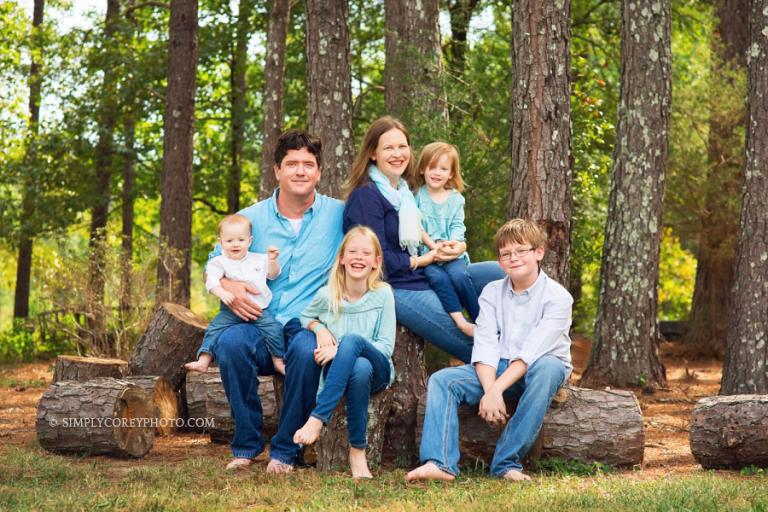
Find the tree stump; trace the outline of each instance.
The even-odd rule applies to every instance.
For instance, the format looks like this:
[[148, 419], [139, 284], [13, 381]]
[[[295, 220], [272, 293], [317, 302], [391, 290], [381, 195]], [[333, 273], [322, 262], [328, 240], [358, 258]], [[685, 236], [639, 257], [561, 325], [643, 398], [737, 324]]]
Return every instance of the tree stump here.
[[130, 376], [123, 379], [134, 384], [150, 394], [156, 409], [155, 414], [157, 418], [156, 434], [161, 435], [169, 435], [176, 431], [176, 422], [179, 417], [179, 407], [178, 394], [174, 391], [169, 383], [165, 378], [156, 376]]
[[[579, 388], [568, 385], [560, 389], [545, 417], [539, 437], [527, 458], [531, 460], [551, 458], [559, 458], [587, 463], [596, 462], [621, 467], [633, 466], [642, 463], [644, 447], [644, 435], [642, 415], [636, 398], [631, 391], [608, 391]], [[464, 461], [484, 460], [489, 465], [499, 437], [504, 428], [491, 426], [478, 416], [478, 406], [465, 406], [459, 407], [459, 425], [460, 450]], [[425, 394], [420, 401], [418, 412], [418, 434], [420, 439], [424, 412]], [[507, 401], [507, 410], [513, 412], [517, 403], [513, 401]]]
[[390, 389], [392, 394], [391, 407], [385, 429], [383, 453], [383, 459], [400, 467], [410, 467], [418, 460], [417, 413], [419, 398], [426, 393], [426, 378], [424, 341], [406, 328], [398, 324], [397, 338], [393, 355], [393, 363], [395, 367], [395, 381]]
[[186, 308], [176, 304], [166, 302], [158, 305], [146, 330], [139, 340], [130, 359], [129, 375], [153, 375], [165, 377], [176, 392], [183, 387], [186, 371], [183, 365], [187, 362], [194, 360], [203, 338], [207, 324], [204, 320]]
[[53, 382], [66, 381], [70, 380], [74, 381], [83, 382], [100, 377], [122, 378], [127, 373], [128, 365], [126, 361], [118, 359], [72, 356], [61, 355], [57, 357], [54, 368], [54, 373]]
[[695, 459], [706, 469], [714, 469], [723, 468], [736, 469], [751, 465], [768, 466], [768, 395], [732, 395], [726, 396], [707, 397], [699, 400], [693, 411], [690, 426], [690, 446]]
[[37, 437], [42, 447], [48, 451], [90, 454], [105, 454], [129, 457], [142, 457], [150, 450], [154, 440], [154, 427], [153, 422], [155, 407], [149, 394], [134, 384], [123, 380], [101, 377], [86, 382], [66, 381], [54, 383], [44, 393], [38, 405], [36, 420]]
[[[315, 447], [318, 469], [323, 471], [342, 470], [348, 467], [349, 449], [345, 400], [342, 400], [335, 410], [330, 420], [323, 429]], [[370, 466], [378, 466], [381, 462], [385, 436], [385, 430], [392, 406], [393, 392], [389, 389], [373, 395], [370, 399], [368, 409], [367, 440], [366, 457]]]

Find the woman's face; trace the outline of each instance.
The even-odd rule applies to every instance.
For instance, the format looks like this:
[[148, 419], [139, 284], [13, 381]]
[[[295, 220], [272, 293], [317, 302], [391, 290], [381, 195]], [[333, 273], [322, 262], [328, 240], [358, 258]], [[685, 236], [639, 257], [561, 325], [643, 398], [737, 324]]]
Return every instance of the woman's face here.
[[411, 157], [410, 148], [405, 134], [397, 128], [393, 128], [381, 135], [372, 158], [381, 172], [395, 185], [407, 168]]

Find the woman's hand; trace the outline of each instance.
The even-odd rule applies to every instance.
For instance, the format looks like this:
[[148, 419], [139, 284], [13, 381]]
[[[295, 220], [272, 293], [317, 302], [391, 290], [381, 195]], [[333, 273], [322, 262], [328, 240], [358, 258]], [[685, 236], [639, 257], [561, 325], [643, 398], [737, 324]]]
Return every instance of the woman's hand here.
[[337, 345], [334, 344], [329, 346], [319, 347], [314, 351], [314, 360], [319, 366], [323, 366], [334, 359], [338, 349]]

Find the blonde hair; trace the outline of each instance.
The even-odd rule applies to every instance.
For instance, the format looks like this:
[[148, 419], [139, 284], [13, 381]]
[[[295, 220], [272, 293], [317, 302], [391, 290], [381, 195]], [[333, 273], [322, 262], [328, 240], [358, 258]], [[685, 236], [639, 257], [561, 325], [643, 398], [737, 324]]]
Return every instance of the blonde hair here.
[[221, 237], [221, 233], [223, 226], [227, 225], [245, 223], [248, 227], [249, 235], [252, 230], [252, 223], [248, 218], [243, 215], [239, 214], [232, 214], [226, 216], [218, 223], [217, 230], [217, 235]]
[[[362, 235], [369, 239], [373, 246], [376, 259], [384, 256], [381, 245], [376, 234], [370, 228], [363, 226], [355, 226], [348, 231], [343, 239], [330, 273], [328, 284], [329, 307], [331, 312], [338, 317], [341, 312], [341, 305], [345, 289], [346, 279], [346, 271], [341, 262], [344, 252], [349, 241], [353, 236]], [[375, 266], [367, 277], [367, 288], [369, 291], [378, 289], [388, 285], [382, 281], [382, 265]]]
[[[348, 178], [343, 185], [343, 195], [346, 200], [352, 191], [369, 181], [368, 172], [368, 168], [371, 163], [381, 137], [385, 133], [393, 129], [397, 129], [403, 133], [409, 146], [410, 146], [410, 140], [408, 132], [402, 122], [390, 116], [384, 116], [374, 121], [369, 127], [365, 134], [358, 153], [353, 164]], [[414, 176], [414, 171], [413, 158], [410, 158], [403, 177], [410, 185], [413, 185]]]
[[534, 249], [541, 247], [546, 248], [547, 236], [540, 226], [531, 220], [517, 218], [508, 221], [498, 230], [495, 236], [495, 243], [497, 256], [500, 256], [501, 249], [510, 244], [514, 244], [523, 245], [528, 244]]
[[450, 169], [451, 171], [451, 176], [445, 186], [448, 189], [453, 189], [459, 192], [463, 192], [465, 187], [460, 170], [460, 161], [457, 148], [451, 144], [437, 141], [426, 145], [422, 150], [418, 161], [416, 177], [418, 186], [425, 184], [425, 180], [424, 173], [431, 165], [436, 164], [438, 159], [445, 155], [449, 157], [451, 161]]

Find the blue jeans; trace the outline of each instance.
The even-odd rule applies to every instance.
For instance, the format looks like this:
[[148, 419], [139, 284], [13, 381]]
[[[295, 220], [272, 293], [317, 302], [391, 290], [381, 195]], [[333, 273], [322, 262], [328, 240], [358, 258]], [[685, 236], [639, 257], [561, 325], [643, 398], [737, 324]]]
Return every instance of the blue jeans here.
[[390, 367], [388, 358], [362, 336], [351, 334], [343, 337], [339, 342], [337, 355], [326, 367], [327, 374], [324, 386], [317, 398], [317, 404], [311, 415], [324, 423], [328, 422], [342, 397], [346, 397], [346, 411], [350, 447], [366, 448], [366, 432], [368, 417], [368, 407], [370, 395], [386, 388], [390, 380]]
[[441, 264], [430, 264], [423, 269], [432, 289], [437, 295], [444, 309], [448, 313], [461, 312], [464, 308], [469, 313], [471, 320], [475, 321], [479, 312], [478, 295], [467, 269], [466, 261], [462, 259], [457, 259]]
[[[264, 309], [261, 316], [258, 319], [248, 322], [258, 328], [264, 340], [266, 347], [270, 354], [274, 357], [283, 358], [284, 352], [283, 325], [277, 320], [269, 309]], [[224, 330], [231, 326], [246, 322], [233, 313], [223, 302], [219, 312], [216, 316], [209, 324], [207, 329], [201, 346], [198, 351], [197, 356], [204, 352], [210, 354], [214, 354], [221, 335]]]
[[[447, 353], [466, 363], [470, 362], [472, 350], [472, 339], [459, 331], [454, 322], [443, 308], [434, 290], [415, 290], [394, 289], [397, 321], [401, 324]], [[496, 262], [481, 262], [470, 265], [467, 269], [478, 295], [487, 283], [505, 277], [504, 273]]]
[[[447, 368], [436, 372], [429, 378], [424, 422], [420, 448], [420, 459], [422, 463], [433, 462], [442, 470], [453, 475], [459, 475], [458, 463], [460, 458], [458, 407], [462, 404], [477, 405], [485, 393], [472, 364], [459, 367]], [[512, 469], [522, 470], [520, 461], [535, 442], [552, 399], [566, 376], [566, 368], [560, 360], [550, 355], [545, 355], [532, 364], [524, 376], [506, 391], [505, 398], [520, 398], [515, 412], [505, 428], [497, 443], [490, 469], [493, 475], [502, 476]], [[497, 370], [497, 378], [508, 366], [508, 360], [501, 360]]]
[[264, 450], [265, 443], [262, 431], [263, 419], [263, 412], [258, 392], [259, 381], [257, 376], [274, 374], [274, 369], [270, 354], [266, 347], [263, 334], [257, 326], [251, 323], [240, 322], [227, 328], [220, 335], [213, 355], [217, 359], [223, 384], [235, 424], [235, 431], [231, 446], [234, 457], [254, 458]]

